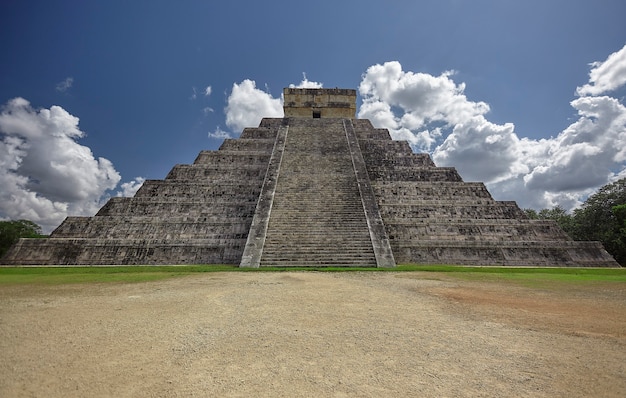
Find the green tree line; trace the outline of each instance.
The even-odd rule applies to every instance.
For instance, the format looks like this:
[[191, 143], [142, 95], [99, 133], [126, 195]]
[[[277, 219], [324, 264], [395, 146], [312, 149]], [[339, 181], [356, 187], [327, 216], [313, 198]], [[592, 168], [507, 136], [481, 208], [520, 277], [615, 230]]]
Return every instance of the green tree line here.
[[531, 209], [524, 209], [527, 216], [532, 219], [550, 219], [556, 221], [567, 234], [574, 240], [589, 241], [600, 241], [620, 265], [626, 266], [626, 177], [604, 186], [588, 198], [580, 208], [576, 209], [570, 214], [558, 206], [552, 209], [544, 209], [538, 212]]
[[37, 238], [46, 237], [42, 234], [42, 230], [40, 226], [33, 222], [28, 220], [18, 220], [14, 221], [0, 221], [0, 258], [7, 252], [9, 248], [21, 238]]

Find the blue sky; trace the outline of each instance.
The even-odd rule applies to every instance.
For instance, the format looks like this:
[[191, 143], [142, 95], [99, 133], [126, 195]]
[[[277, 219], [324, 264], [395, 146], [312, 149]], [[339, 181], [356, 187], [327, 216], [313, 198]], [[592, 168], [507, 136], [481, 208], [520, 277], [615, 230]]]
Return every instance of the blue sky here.
[[91, 215], [111, 196], [133, 193], [143, 179], [162, 179], [176, 163], [191, 163], [201, 149], [217, 149], [225, 136], [237, 137], [245, 124], [255, 125], [261, 116], [280, 116], [281, 90], [289, 84], [359, 89], [360, 117], [368, 117], [378, 126], [390, 128], [395, 139], [409, 139], [415, 150], [430, 152], [438, 165], [455, 166], [467, 181], [485, 181], [497, 200], [517, 200], [521, 207], [544, 208], [559, 204], [570, 210], [601, 185], [626, 175], [626, 114], [624, 110], [626, 71], [626, 3], [620, 0], [573, 1], [555, 0], [319, 1], [315, 2], [199, 1], [4, 1], [0, 5], [0, 103], [3, 109], [0, 118], [0, 218], [28, 218], [51, 230], [68, 215]]

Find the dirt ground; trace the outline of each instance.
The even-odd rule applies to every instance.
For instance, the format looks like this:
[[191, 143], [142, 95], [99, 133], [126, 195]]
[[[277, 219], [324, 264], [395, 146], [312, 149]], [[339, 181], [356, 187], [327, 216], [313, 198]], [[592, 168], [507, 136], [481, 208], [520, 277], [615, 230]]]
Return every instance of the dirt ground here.
[[573, 284], [528, 288], [512, 282], [465, 281], [443, 273], [336, 273], [290, 272], [286, 273], [207, 273], [147, 283], [0, 287], [0, 397], [178, 397], [207, 396], [372, 397], [393, 396], [474, 397], [626, 397], [626, 283]]

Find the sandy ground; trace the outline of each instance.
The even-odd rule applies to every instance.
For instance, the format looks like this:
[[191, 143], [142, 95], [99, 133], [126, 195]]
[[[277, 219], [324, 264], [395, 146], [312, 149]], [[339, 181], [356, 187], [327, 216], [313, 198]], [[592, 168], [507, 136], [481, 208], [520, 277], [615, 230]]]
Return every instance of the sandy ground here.
[[626, 397], [626, 283], [604, 283], [529, 289], [513, 283], [463, 281], [445, 274], [421, 273], [289, 273], [210, 273], [146, 283], [0, 287], [0, 397], [162, 397], [221, 396], [357, 397], [408, 396], [460, 397]]

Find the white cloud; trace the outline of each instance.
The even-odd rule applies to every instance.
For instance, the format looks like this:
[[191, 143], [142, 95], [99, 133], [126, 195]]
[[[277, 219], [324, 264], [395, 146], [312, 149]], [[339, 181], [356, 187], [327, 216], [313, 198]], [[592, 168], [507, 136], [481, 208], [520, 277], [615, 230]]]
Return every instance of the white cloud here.
[[571, 102], [572, 106], [578, 111], [579, 119], [564, 130], [556, 139], [547, 141], [549, 147], [547, 156], [529, 174], [524, 177], [528, 189], [540, 189], [548, 191], [576, 191], [598, 186], [607, 183], [612, 174], [612, 170], [616, 168], [622, 169], [625, 161], [623, 150], [626, 146], [626, 108], [615, 99], [603, 96], [601, 97], [582, 97]]
[[289, 87], [292, 88], [321, 88], [323, 87], [323, 83], [311, 81], [307, 80], [306, 73], [303, 72], [303, 79], [300, 83], [296, 85], [294, 84], [290, 84]]
[[433, 158], [438, 165], [456, 166], [464, 178], [487, 182], [495, 197], [516, 200], [524, 207], [544, 208], [559, 205], [566, 209], [570, 209], [582, 203], [587, 196], [601, 186], [613, 179], [614, 173], [625, 169], [626, 155], [626, 108], [615, 99], [604, 96], [600, 97], [585, 97], [574, 100], [570, 103], [578, 112], [579, 118], [554, 138], [538, 140], [516, 137], [513, 125], [498, 126], [484, 120], [481, 128], [458, 126], [433, 153]]
[[228, 132], [223, 130], [218, 126], [214, 132], [209, 132], [208, 135], [209, 138], [220, 139], [225, 139], [232, 138], [231, 134]]
[[451, 79], [455, 72], [447, 71], [436, 77], [425, 73], [404, 72], [399, 62], [393, 61], [371, 66], [362, 77], [358, 90], [364, 100], [357, 117], [371, 119], [379, 127], [388, 128], [395, 139], [407, 139], [416, 150], [429, 151], [442, 134], [442, 128], [451, 128], [459, 124], [466, 123], [475, 117], [483, 115], [489, 111], [489, 107], [486, 103], [469, 101], [464, 94], [465, 84], [457, 84]]
[[226, 115], [226, 123], [229, 128], [234, 131], [239, 132], [246, 127], [257, 127], [263, 117], [275, 117], [279, 118], [284, 116], [281, 98], [273, 98], [270, 93], [265, 92], [257, 88], [255, 81], [247, 79], [238, 84], [234, 83], [231, 93], [227, 100]]
[[467, 180], [477, 180], [489, 182], [495, 182], [510, 178], [518, 167], [516, 149], [519, 143], [512, 124], [499, 125], [489, 122], [482, 116], [477, 116], [467, 121], [456, 125], [451, 133], [440, 146], [435, 149], [433, 157], [436, 163], [443, 165], [453, 165], [459, 169]]
[[210, 85], [206, 87], [204, 93], [205, 96], [210, 96], [212, 92], [212, 88]]
[[53, 106], [49, 109], [34, 110], [26, 99], [16, 98], [7, 102], [0, 113], [0, 204], [0, 215], [5, 218], [16, 219], [29, 219], [41, 225], [46, 233], [56, 226], [68, 215], [89, 215], [95, 213], [103, 203], [103, 196], [107, 190], [114, 189], [121, 178], [110, 161], [104, 158], [95, 158], [90, 149], [77, 143], [77, 139], [83, 137], [84, 133], [78, 127], [79, 119], [58, 106]]
[[136, 193], [141, 187], [145, 181], [145, 178], [141, 177], [136, 177], [135, 179], [129, 182], [124, 183], [120, 184], [121, 190], [116, 192], [116, 197], [133, 197]]
[[66, 79], [56, 85], [56, 90], [60, 92], [65, 92], [71, 88], [73, 84], [74, 80], [73, 77], [67, 77]]
[[[389, 129], [394, 139], [408, 140], [416, 151], [429, 151], [438, 166], [455, 166], [466, 181], [485, 181], [496, 199], [516, 200], [523, 207], [543, 208], [560, 205], [567, 209], [577, 206], [591, 193], [624, 172], [626, 165], [626, 109], [617, 99], [609, 97], [581, 97], [571, 102], [572, 107], [578, 112], [579, 118], [555, 138], [536, 140], [517, 137], [513, 123], [500, 125], [489, 121], [486, 116], [490, 108], [486, 103], [470, 101], [464, 94], [465, 83], [456, 84], [452, 79], [453, 72], [445, 72], [439, 76], [403, 71], [399, 62], [388, 62], [382, 65], [372, 65], [363, 76], [359, 89], [364, 101], [357, 116], [370, 119], [375, 126]], [[610, 56], [605, 64], [593, 66], [604, 73], [592, 73], [592, 81], [601, 82], [611, 80], [610, 84], [602, 83], [603, 91], [608, 87], [617, 88], [621, 83], [617, 67], [608, 67], [623, 50]]]
[[607, 59], [603, 62], [595, 62], [591, 64], [592, 68], [589, 74], [590, 78], [589, 83], [577, 88], [576, 93], [581, 96], [588, 95], [600, 95], [618, 88], [626, 83], [626, 44], [623, 48], [609, 55]]

